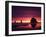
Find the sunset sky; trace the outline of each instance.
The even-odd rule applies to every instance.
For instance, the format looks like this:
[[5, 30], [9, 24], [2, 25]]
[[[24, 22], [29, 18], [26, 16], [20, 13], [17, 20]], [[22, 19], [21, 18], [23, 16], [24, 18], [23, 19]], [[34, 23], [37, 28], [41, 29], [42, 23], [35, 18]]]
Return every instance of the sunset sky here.
[[[24, 20], [29, 22], [31, 19], [32, 17], [33, 19], [33, 17], [37, 19], [38, 22], [38, 20], [41, 21], [41, 7], [30, 7], [18, 6], [12, 6], [12, 18], [15, 17], [15, 19], [13, 20]], [[19, 22], [20, 22], [21, 21], [19, 21]]]

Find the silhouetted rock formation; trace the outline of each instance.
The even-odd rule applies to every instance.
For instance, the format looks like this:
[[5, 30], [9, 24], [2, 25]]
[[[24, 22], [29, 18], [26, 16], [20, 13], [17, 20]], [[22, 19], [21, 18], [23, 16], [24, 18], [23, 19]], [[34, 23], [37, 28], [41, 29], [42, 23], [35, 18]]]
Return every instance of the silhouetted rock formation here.
[[35, 25], [36, 27], [37, 22], [35, 18], [32, 18], [31, 20], [31, 24], [34, 30]]

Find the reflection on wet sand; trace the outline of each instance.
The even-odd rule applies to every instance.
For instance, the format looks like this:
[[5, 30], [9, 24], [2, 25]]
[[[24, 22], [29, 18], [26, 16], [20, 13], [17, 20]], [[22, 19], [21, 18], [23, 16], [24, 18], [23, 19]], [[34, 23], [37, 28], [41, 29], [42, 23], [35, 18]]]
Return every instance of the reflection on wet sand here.
[[13, 23], [12, 26], [12, 31], [17, 31], [21, 30], [37, 30], [41, 29], [41, 23], [39, 21], [34, 28], [34, 29], [33, 28], [31, 24], [29, 23]]

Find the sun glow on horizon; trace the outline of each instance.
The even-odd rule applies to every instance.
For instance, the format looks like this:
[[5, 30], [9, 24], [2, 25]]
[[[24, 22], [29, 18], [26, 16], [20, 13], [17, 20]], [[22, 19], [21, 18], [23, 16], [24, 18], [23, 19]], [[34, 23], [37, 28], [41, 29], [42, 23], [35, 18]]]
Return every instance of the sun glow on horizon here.
[[30, 23], [32, 21], [28, 20], [25, 20], [27, 21], [22, 20], [22, 23]]
[[21, 23], [21, 21], [19, 20], [14, 21], [17, 23]]
[[[29, 20], [21, 20], [23, 21], [19, 20], [15, 20], [17, 21], [12, 21], [12, 23], [31, 23], [31, 21]], [[36, 22], [40, 22], [42, 21], [38, 21]]]
[[[12, 23], [31, 23], [31, 18], [14, 18], [12, 21]], [[40, 18], [36, 18], [37, 22], [41, 22], [41, 19]]]

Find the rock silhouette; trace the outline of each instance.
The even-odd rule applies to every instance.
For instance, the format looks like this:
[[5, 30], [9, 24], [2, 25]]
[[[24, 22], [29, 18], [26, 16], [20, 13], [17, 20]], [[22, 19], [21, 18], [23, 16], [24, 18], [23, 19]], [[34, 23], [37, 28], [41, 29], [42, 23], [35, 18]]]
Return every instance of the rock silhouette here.
[[34, 18], [31, 19], [31, 24], [33, 28], [34, 29], [37, 23], [36, 19]]

